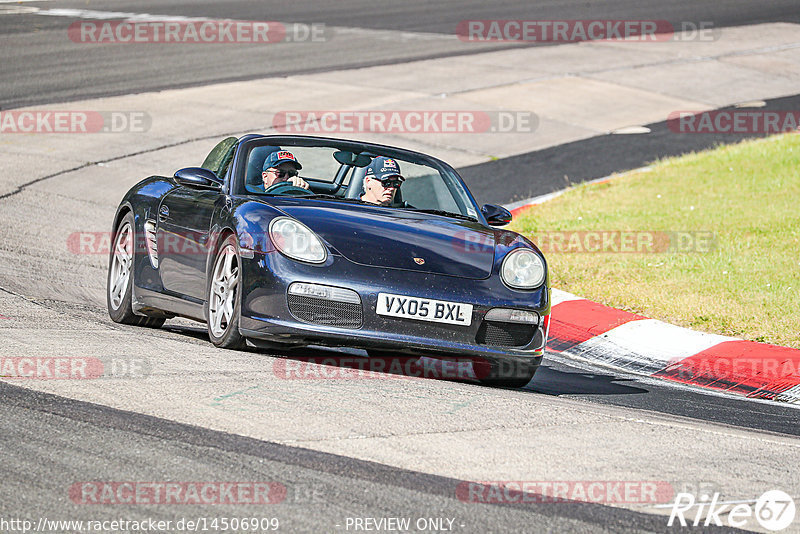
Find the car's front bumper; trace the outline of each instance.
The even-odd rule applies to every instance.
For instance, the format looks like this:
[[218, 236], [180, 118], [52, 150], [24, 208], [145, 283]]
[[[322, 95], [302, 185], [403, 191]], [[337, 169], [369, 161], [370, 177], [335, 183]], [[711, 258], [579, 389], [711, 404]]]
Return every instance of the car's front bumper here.
[[[518, 291], [507, 288], [496, 274], [484, 280], [467, 279], [443, 275], [372, 267], [354, 263], [340, 256], [331, 255], [324, 265], [311, 265], [293, 261], [276, 252], [265, 254], [256, 252], [251, 259], [242, 254], [242, 291], [240, 332], [250, 339], [290, 345], [308, 345], [343, 346], [445, 357], [454, 356], [480, 357], [494, 361], [523, 361], [536, 364], [541, 358], [546, 338], [547, 318], [550, 312], [549, 292], [545, 286], [533, 291]], [[362, 321], [359, 327], [343, 327], [300, 320], [291, 310], [287, 298], [287, 289], [292, 282], [306, 282], [349, 289], [357, 292], [361, 300]], [[471, 325], [466, 326], [384, 316], [375, 312], [379, 292], [471, 304], [473, 308]], [[500, 346], [479, 342], [485, 315], [491, 308], [511, 308], [538, 312], [541, 318], [540, 324], [532, 330], [529, 342], [516, 346]]]

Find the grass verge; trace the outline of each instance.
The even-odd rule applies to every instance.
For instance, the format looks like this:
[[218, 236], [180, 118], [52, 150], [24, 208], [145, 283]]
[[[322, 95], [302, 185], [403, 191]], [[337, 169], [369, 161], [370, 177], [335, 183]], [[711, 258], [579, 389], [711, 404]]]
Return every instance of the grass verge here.
[[605, 183], [577, 186], [559, 197], [521, 213], [510, 228], [533, 239], [543, 250], [550, 266], [552, 286], [601, 303], [693, 329], [800, 348], [800, 134], [785, 134], [659, 161], [652, 166], [652, 170], [614, 178]]

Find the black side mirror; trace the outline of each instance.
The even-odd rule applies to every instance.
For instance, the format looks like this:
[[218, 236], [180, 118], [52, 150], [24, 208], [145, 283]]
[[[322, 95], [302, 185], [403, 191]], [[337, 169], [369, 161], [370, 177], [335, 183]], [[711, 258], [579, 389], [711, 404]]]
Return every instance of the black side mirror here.
[[511, 222], [512, 218], [511, 212], [501, 206], [486, 204], [480, 209], [490, 226], [503, 226]]
[[179, 185], [205, 189], [222, 190], [222, 183], [216, 175], [211, 171], [207, 169], [198, 167], [191, 167], [178, 170], [174, 175], [175, 180]]

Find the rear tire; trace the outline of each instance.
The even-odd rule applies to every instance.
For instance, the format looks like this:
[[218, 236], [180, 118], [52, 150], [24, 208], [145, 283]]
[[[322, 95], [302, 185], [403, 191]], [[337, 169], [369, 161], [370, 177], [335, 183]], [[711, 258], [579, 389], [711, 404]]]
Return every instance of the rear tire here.
[[234, 235], [229, 235], [218, 247], [207, 285], [206, 312], [208, 332], [210, 340], [216, 347], [230, 349], [239, 349], [246, 347], [246, 339], [239, 333], [240, 302], [241, 264], [237, 251], [236, 242]]
[[128, 211], [115, 230], [111, 241], [113, 245], [112, 254], [110, 259], [107, 280], [107, 307], [110, 318], [116, 323], [155, 328], [161, 327], [165, 323], [165, 318], [149, 317], [135, 314], [132, 309], [132, 291], [134, 279], [135, 259], [135, 227], [133, 214]]

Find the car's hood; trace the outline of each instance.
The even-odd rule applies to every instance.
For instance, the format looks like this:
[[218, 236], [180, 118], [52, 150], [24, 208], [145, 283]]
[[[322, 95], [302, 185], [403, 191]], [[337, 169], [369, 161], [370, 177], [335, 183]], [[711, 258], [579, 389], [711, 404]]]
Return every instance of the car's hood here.
[[271, 202], [276, 207], [304, 223], [345, 257], [356, 263], [373, 266], [443, 274], [481, 280], [490, 276], [494, 258], [495, 240], [493, 231], [476, 222], [404, 210], [333, 202], [307, 200], [302, 202], [288, 201]]

